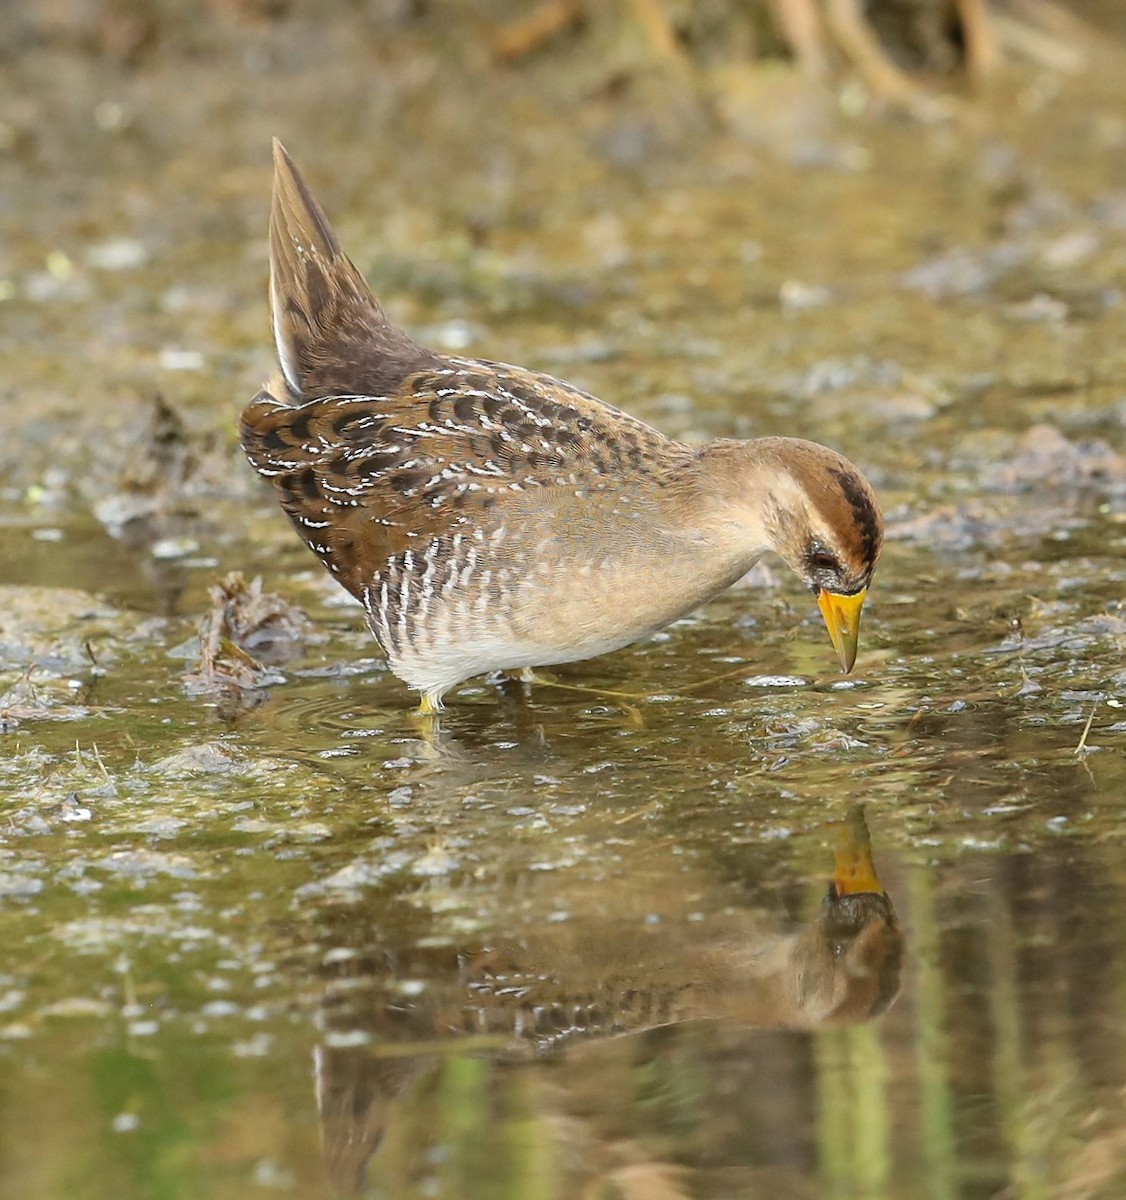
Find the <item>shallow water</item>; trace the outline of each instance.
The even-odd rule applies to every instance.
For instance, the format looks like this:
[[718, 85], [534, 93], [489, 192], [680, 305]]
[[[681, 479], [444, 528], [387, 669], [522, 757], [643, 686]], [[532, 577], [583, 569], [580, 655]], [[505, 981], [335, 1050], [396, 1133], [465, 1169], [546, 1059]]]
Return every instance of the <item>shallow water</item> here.
[[[25, 99], [2, 110], [2, 267], [0, 583], [0, 1191], [22, 1197], [576, 1197], [1117, 1198], [1126, 1190], [1126, 826], [1126, 379], [1121, 288], [1126, 287], [1126, 89], [1113, 56], [1076, 80], [1017, 70], [945, 126], [845, 119], [818, 101], [796, 109], [789, 78], [724, 82], [726, 125], [701, 132], [695, 115], [593, 92], [559, 128], [568, 63], [506, 77], [470, 101], [465, 70], [423, 40], [389, 55], [379, 97], [350, 73], [328, 118], [316, 81], [325, 47], [305, 47], [299, 17], [256, 32], [237, 25], [203, 56], [162, 49], [139, 69], [90, 58], [57, 38], [9, 62]], [[280, 130], [395, 315], [445, 347], [547, 368], [683, 437], [790, 433], [835, 444], [871, 473], [891, 530], [865, 619], [857, 673], [840, 679], [814, 604], [777, 564], [648, 642], [550, 676], [600, 693], [475, 681], [456, 692], [439, 738], [425, 738], [359, 621], [296, 541], [233, 447], [234, 415], [270, 367], [264, 304], [267, 134]], [[214, 578], [236, 568], [301, 607], [311, 620], [276, 650], [276, 681], [248, 694], [207, 694], [188, 684]], [[864, 865], [865, 836], [888, 901], [824, 899]], [[328, 39], [341, 62], [363, 60], [342, 17]], [[290, 74], [264, 108], [260, 55]]]

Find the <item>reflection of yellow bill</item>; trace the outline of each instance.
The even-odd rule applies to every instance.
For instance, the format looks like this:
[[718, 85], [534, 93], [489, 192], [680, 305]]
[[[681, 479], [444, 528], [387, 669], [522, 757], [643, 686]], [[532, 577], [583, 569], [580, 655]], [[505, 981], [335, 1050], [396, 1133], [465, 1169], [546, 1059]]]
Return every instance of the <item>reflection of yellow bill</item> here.
[[839, 594], [822, 589], [819, 594], [819, 605], [834, 648], [837, 652], [843, 672], [847, 674], [852, 670], [857, 655], [859, 626], [862, 607], [867, 593], [867, 588], [850, 595]]
[[833, 886], [837, 896], [865, 894], [882, 894], [884, 890], [872, 861], [870, 839], [862, 808], [858, 807], [851, 811], [847, 820], [842, 822], [834, 852], [834, 867]]

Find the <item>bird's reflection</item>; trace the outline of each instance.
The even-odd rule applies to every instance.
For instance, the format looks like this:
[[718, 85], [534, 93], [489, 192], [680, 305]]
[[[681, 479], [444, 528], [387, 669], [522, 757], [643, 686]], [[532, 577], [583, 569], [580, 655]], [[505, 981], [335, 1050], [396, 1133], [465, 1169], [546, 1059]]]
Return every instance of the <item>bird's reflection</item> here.
[[[809, 1030], [829, 1024], [862, 1023], [884, 1013], [898, 995], [904, 940], [891, 903], [876, 874], [863, 812], [857, 808], [837, 829], [829, 891], [810, 920], [798, 928], [784, 928], [777, 917], [752, 907], [725, 911], [703, 921], [638, 928], [637, 921], [566, 922], [532, 937], [398, 955], [327, 954], [329, 980], [321, 1013], [326, 1036], [315, 1052], [316, 1085], [326, 1163], [335, 1190], [346, 1195], [360, 1191], [370, 1162], [395, 1123], [397, 1106], [413, 1102], [452, 1053], [470, 1053], [492, 1073], [505, 1073], [520, 1061], [563, 1063], [581, 1050], [577, 1043], [620, 1038], [693, 1022], [712, 1022], [743, 1030]], [[556, 1095], [553, 1104], [565, 1112], [567, 1099]]]

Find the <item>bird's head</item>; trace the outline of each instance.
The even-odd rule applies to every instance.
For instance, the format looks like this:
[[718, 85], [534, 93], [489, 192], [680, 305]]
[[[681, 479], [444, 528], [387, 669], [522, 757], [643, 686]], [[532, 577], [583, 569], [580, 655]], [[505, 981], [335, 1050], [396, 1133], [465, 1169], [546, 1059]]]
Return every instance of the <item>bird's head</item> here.
[[713, 499], [724, 516], [720, 523], [730, 546], [777, 553], [815, 594], [843, 671], [850, 672], [855, 662], [861, 611], [883, 542], [883, 520], [872, 487], [857, 467], [830, 448], [800, 439], [771, 437], [744, 441], [717, 439], [702, 449], [699, 460], [707, 469]]
[[848, 674], [855, 662], [861, 609], [879, 556], [883, 539], [883, 520], [873, 489], [859, 469], [838, 453], [818, 444], [795, 439], [763, 439], [760, 443], [771, 468], [762, 476], [769, 481], [763, 490], [761, 516], [768, 543], [815, 594], [843, 671]]

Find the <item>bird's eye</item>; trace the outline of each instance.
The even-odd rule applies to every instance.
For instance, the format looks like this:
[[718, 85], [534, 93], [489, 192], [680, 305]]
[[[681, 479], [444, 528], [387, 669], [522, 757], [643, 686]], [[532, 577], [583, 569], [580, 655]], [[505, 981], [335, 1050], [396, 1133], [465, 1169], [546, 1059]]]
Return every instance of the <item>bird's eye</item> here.
[[810, 557], [809, 562], [814, 568], [822, 570], [836, 570], [838, 566], [837, 560], [832, 554], [826, 551], [816, 551]]

